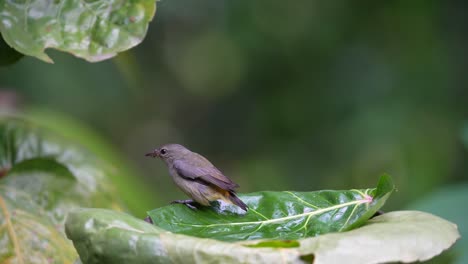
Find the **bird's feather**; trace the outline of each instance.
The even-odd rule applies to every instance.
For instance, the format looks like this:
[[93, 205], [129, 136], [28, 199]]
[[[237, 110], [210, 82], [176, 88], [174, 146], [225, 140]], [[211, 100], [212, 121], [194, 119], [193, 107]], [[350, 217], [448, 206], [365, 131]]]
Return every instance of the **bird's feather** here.
[[173, 164], [174, 168], [179, 176], [184, 177], [182, 178], [193, 180], [202, 183], [206, 185], [213, 185], [224, 190], [230, 191], [234, 191], [239, 186], [224, 175], [214, 166], [210, 166], [200, 167], [185, 161], [186, 160], [176, 160]]

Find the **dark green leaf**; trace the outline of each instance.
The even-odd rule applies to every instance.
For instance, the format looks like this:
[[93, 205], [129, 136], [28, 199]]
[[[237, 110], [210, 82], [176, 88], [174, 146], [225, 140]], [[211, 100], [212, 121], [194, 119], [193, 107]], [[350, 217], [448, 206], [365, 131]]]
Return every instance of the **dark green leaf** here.
[[148, 24], [153, 17], [156, 7], [154, 0], [117, 1], [111, 0], [89, 1], [75, 1], [59, 0], [53, 1], [37, 0], [35, 1], [3, 1], [1, 5], [2, 9], [0, 13], [0, 30], [6, 42], [21, 53], [36, 57], [47, 62], [53, 62], [43, 51], [47, 48], [52, 48], [71, 53], [76, 56], [91, 61], [100, 61], [112, 57], [117, 53], [130, 48], [141, 42], [146, 33]]
[[271, 245], [275, 243], [281, 244], [285, 241], [247, 241], [234, 243], [224, 242], [212, 239], [199, 238], [167, 232], [160, 228], [123, 213], [100, 209], [81, 209], [69, 214], [66, 224], [67, 236], [72, 240], [84, 264], [111, 263], [188, 263], [301, 263], [314, 259], [314, 264], [344, 263], [351, 264], [358, 264], [392, 262], [410, 262], [429, 259], [452, 245], [459, 236], [455, 225], [434, 215], [415, 211], [406, 211], [386, 213], [370, 220], [362, 227], [346, 232], [326, 234], [315, 237], [297, 240], [298, 247], [283, 248], [267, 247], [249, 247], [249, 245]]
[[261, 192], [238, 195], [250, 208], [247, 214], [230, 213], [227, 211], [240, 210], [233, 206], [226, 206], [228, 210], [222, 210], [206, 207], [196, 210], [192, 210], [183, 205], [170, 205], [147, 212], [154, 224], [172, 232], [227, 241], [258, 239], [295, 239], [333, 232], [345, 231], [363, 224], [368, 219], [381, 207], [394, 189], [393, 183], [390, 176], [384, 175], [379, 180], [378, 188], [361, 190], [336, 191], [296, 192], [287, 191], [281, 192]]

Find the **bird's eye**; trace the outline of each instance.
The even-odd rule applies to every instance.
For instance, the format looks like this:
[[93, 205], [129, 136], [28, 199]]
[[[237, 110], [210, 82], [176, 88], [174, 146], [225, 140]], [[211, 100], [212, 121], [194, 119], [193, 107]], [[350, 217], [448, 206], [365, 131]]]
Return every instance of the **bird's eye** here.
[[167, 152], [167, 150], [163, 148], [163, 149], [160, 150], [160, 154], [163, 155], [165, 155]]

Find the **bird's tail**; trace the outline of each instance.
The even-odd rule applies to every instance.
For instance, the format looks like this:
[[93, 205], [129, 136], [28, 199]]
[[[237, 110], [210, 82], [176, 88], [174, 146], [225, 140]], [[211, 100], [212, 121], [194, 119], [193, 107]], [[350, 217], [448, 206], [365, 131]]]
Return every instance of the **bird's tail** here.
[[234, 192], [230, 191], [229, 193], [229, 197], [228, 197], [231, 202], [236, 205], [243, 209], [245, 211], [249, 210], [248, 209], [248, 206], [239, 198], [237, 196]]

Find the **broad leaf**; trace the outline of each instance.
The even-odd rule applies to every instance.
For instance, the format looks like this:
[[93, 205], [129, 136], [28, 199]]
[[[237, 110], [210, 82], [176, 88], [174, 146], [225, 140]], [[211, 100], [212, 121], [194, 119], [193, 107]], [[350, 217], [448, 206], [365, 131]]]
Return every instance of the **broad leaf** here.
[[15, 189], [0, 185], [0, 263], [36, 264], [47, 263], [63, 264], [64, 263], [73, 263], [77, 257], [75, 250], [69, 240], [64, 237], [62, 231], [63, 227], [54, 223], [42, 208], [30, 202], [36, 198], [19, 189]]
[[119, 209], [120, 205], [114, 189], [106, 178], [111, 176], [114, 169], [85, 150], [67, 142], [59, 136], [44, 130], [32, 123], [15, 118], [0, 119], [0, 169], [7, 173], [1, 180], [0, 184], [29, 193], [35, 198], [31, 201], [48, 210], [57, 223], [64, 222], [66, 214], [72, 205], [79, 206], [88, 206], [105, 207]]
[[16, 50], [24, 54], [36, 57], [47, 62], [53, 62], [45, 53], [44, 49], [52, 48], [71, 53], [76, 56], [91, 61], [100, 61], [111, 57], [119, 52], [130, 48], [140, 43], [146, 34], [148, 24], [153, 17], [156, 7], [155, 0], [137, 0], [127, 1], [105, 0], [90, 1], [62, 0], [52, 1], [46, 0], [22, 1], [2, 0], [0, 4], [0, 32], [7, 43]]
[[[394, 189], [391, 176], [383, 175], [379, 181], [378, 188], [374, 189], [339, 191], [293, 192], [289, 191], [281, 192], [260, 192], [248, 194], [243, 194], [239, 196], [249, 207], [247, 214], [229, 213], [224, 208], [214, 210], [208, 207], [192, 210], [181, 204], [170, 205], [148, 212], [154, 224], [171, 232], [228, 241], [245, 240], [266, 238], [275, 239], [297, 239], [331, 232], [344, 231], [363, 224], [368, 219], [381, 207]], [[235, 210], [235, 206], [228, 206], [230, 210]]]
[[104, 209], [79, 209], [70, 213], [67, 219], [65, 230], [68, 238], [72, 240], [75, 247], [78, 252], [83, 263], [133, 263], [137, 264], [150, 263], [171, 263], [167, 251], [158, 236], [165, 231], [127, 214]]
[[119, 210], [121, 206], [107, 178], [111, 176], [114, 168], [99, 159], [84, 149], [72, 143], [68, 142], [61, 137], [39, 127], [35, 124], [16, 118], [2, 117], [0, 123], [0, 263], [71, 263], [76, 257], [76, 253], [71, 245], [64, 236], [64, 226], [65, 218], [70, 210], [83, 206], [91, 206], [113, 208]]
[[301, 241], [301, 254], [315, 254], [315, 264], [326, 263], [334, 263], [337, 259], [341, 263], [355, 264], [368, 263], [411, 262], [427, 260], [439, 254], [444, 250], [448, 249], [460, 236], [456, 225], [448, 221], [433, 215], [424, 212], [414, 211], [398, 211], [384, 214], [375, 218], [370, 220], [365, 226], [348, 232], [337, 234], [330, 234], [313, 238], [306, 239]]
[[445, 220], [430, 214], [414, 211], [404, 211], [387, 213], [369, 220], [364, 226], [351, 231], [327, 234], [288, 242], [275, 240], [254, 240], [234, 243], [224, 242], [212, 239], [199, 238], [171, 233], [126, 214], [102, 209], [80, 209], [69, 214], [66, 224], [67, 236], [72, 240], [84, 264], [105, 263], [251, 263], [302, 263], [314, 260], [314, 264], [343, 263], [359, 264], [389, 262], [409, 262], [429, 259], [452, 245], [459, 236], [456, 226]]
[[92, 129], [81, 122], [66, 115], [41, 109], [30, 109], [26, 114], [27, 121], [38, 124], [52, 133], [66, 136], [67, 141], [81, 146], [103, 161], [107, 164], [111, 164], [113, 166], [105, 173], [112, 177], [112, 184], [115, 186], [119, 196], [126, 206], [129, 212], [134, 216], [142, 218], [146, 216], [146, 212], [160, 198], [149, 185], [145, 185], [141, 180], [137, 169], [132, 168], [126, 160], [115, 147], [107, 142], [106, 138], [98, 134]]

